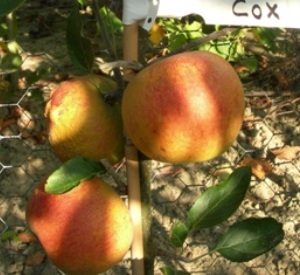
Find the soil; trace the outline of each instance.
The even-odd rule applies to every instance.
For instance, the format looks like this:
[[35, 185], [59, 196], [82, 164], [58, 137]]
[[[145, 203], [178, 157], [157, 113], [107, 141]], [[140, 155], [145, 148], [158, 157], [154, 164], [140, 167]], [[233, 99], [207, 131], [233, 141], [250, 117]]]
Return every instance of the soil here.
[[[152, 177], [150, 197], [152, 203], [151, 212], [152, 230], [150, 239], [155, 253], [154, 274], [162, 274], [160, 268], [167, 265], [175, 269], [186, 271], [192, 274], [260, 274], [295, 275], [300, 269], [300, 175], [299, 171], [300, 133], [299, 115], [300, 111], [299, 74], [299, 51], [290, 60], [282, 59], [251, 79], [245, 86], [247, 108], [243, 128], [235, 144], [219, 158], [207, 162], [175, 165], [165, 163], [151, 162]], [[43, 114], [45, 104], [51, 91], [64, 79], [73, 73], [65, 42], [65, 24], [72, 5], [72, 1], [36, 1], [27, 2], [18, 13], [18, 41], [22, 47], [23, 71], [32, 72], [49, 68], [50, 72], [46, 76], [29, 85], [25, 83], [8, 103], [0, 104], [0, 250], [0, 275], [22, 274], [27, 275], [50, 275], [62, 274], [47, 258], [42, 248], [33, 235], [29, 233], [25, 218], [26, 201], [35, 184], [43, 177], [54, 171], [61, 164], [52, 151], [47, 139], [46, 124]], [[176, 250], [169, 244], [169, 231], [176, 221], [185, 219], [188, 210], [203, 191], [219, 182], [237, 167], [244, 164], [252, 165], [253, 171], [251, 185], [244, 201], [235, 214], [226, 222], [216, 227], [196, 231], [187, 240], [183, 251]], [[284, 240], [276, 247], [266, 254], [246, 263], [232, 263], [216, 253], [206, 254], [214, 245], [219, 236], [233, 223], [251, 217], [268, 217], [274, 218], [282, 223], [285, 234]], [[129, 253], [117, 266], [105, 273], [106, 275], [131, 274]], [[116, 171], [123, 180], [125, 176], [125, 167], [123, 163]], [[275, 68], [280, 68], [280, 72], [285, 74], [284, 82], [280, 74], [275, 74]], [[108, 180], [114, 185], [113, 180], [108, 176]]]

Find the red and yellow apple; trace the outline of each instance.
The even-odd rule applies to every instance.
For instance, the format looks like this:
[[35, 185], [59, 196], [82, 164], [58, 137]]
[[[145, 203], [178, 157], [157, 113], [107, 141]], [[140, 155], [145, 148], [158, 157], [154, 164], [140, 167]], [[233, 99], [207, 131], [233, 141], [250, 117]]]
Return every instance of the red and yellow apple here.
[[57, 195], [46, 193], [44, 189], [46, 179], [37, 185], [30, 197], [27, 205], [26, 214], [27, 220], [31, 230], [35, 233], [49, 258], [56, 266], [68, 275], [95, 275], [109, 269], [118, 263], [124, 256], [130, 247], [133, 236], [133, 228], [131, 218], [127, 207], [112, 187], [99, 178], [95, 177], [90, 179], [84, 180], [76, 187], [66, 193]]
[[203, 51], [187, 52], [168, 57], [152, 64], [140, 71], [129, 83], [124, 92], [122, 107], [122, 114], [125, 131], [128, 136], [136, 147], [149, 158], [160, 161], [177, 163], [182, 162], [205, 161], [218, 156], [230, 147], [236, 139], [242, 125], [245, 109], [243, 86], [237, 74], [230, 64], [222, 58], [214, 54]]
[[61, 83], [59, 87], [53, 91], [45, 109], [45, 115], [48, 121], [48, 126], [49, 140], [54, 152], [60, 160], [65, 161], [77, 156], [87, 157], [97, 160], [106, 159], [113, 164], [119, 160], [124, 156], [123, 131], [121, 112], [121, 105], [119, 101], [111, 105], [104, 100], [104, 94], [118, 89], [116, 83], [107, 77], [95, 75], [86, 75], [88, 76], [77, 77]]

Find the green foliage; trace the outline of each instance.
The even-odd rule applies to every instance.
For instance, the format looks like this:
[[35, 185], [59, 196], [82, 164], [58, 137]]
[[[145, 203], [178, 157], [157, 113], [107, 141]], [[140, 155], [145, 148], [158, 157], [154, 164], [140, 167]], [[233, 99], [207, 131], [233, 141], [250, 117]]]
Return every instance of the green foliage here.
[[12, 71], [18, 69], [21, 65], [22, 63], [22, 59], [20, 55], [15, 53], [7, 53], [4, 57], [0, 59], [0, 70], [3, 71]]
[[[184, 48], [191, 50], [205, 50], [219, 55], [228, 61], [243, 69], [238, 71], [239, 75], [244, 78], [258, 71], [262, 60], [261, 55], [254, 52], [258, 49], [264, 50], [264, 57], [284, 53], [293, 52], [299, 44], [291, 39], [284, 39], [288, 32], [284, 29], [274, 28], [266, 28], [260, 27], [252, 28], [246, 27], [238, 28], [231, 34], [207, 41], [204, 44], [203, 38], [207, 37], [217, 31], [222, 30], [223, 26], [208, 26], [204, 24], [202, 18], [198, 16], [192, 15], [182, 20], [162, 18], [157, 21], [164, 33], [163, 37], [159, 45], [154, 45], [150, 46], [148, 55], [151, 59], [156, 53], [160, 54], [162, 48], [164, 53], [172, 53]], [[192, 47], [187, 47], [191, 43]]]
[[106, 171], [100, 162], [94, 161], [94, 160], [81, 157], [76, 157], [66, 162], [50, 175], [45, 186], [45, 192], [53, 194], [60, 194], [65, 193], [80, 184], [80, 180], [88, 179], [100, 173], [105, 173]]
[[8, 27], [6, 23], [7, 22], [1, 22], [1, 19], [0, 21], [0, 38], [2, 37], [6, 37], [8, 33]]
[[109, 33], [110, 38], [114, 39], [114, 36], [123, 32], [123, 24], [121, 20], [108, 8], [104, 6], [100, 10], [100, 14], [103, 19], [103, 21]]
[[34, 71], [33, 72], [29, 70], [25, 70], [23, 71], [23, 75], [24, 75], [29, 86], [35, 83], [39, 80], [44, 77], [50, 76], [52, 72], [52, 68], [50, 67], [46, 67], [48, 68], [38, 68]]
[[[165, 31], [165, 36], [164, 43], [168, 52], [171, 53], [175, 51], [190, 42], [195, 41], [204, 37], [215, 30], [219, 29], [219, 26], [215, 26], [212, 30], [210, 28], [208, 33], [203, 28], [203, 24], [197, 18], [193, 19], [195, 20], [182, 22], [178, 20], [174, 19], [162, 19], [158, 22]], [[196, 50], [206, 50], [217, 54], [229, 61], [236, 61], [244, 54], [245, 50], [242, 41], [246, 34], [246, 30], [242, 29], [237, 30], [237, 31], [221, 40], [212, 40], [206, 43], [201, 44], [193, 49]]]
[[4, 16], [12, 12], [24, 3], [27, 0], [0, 0], [0, 16]]
[[172, 229], [170, 241], [176, 247], [181, 247], [183, 244], [190, 231], [197, 229], [205, 228], [214, 226], [228, 219], [237, 209], [243, 200], [250, 184], [251, 176], [251, 167], [242, 167], [237, 169], [223, 182], [215, 186], [209, 188], [201, 195], [190, 209], [185, 223], [177, 222]]
[[6, 241], [10, 240], [13, 241], [18, 241], [19, 237], [18, 239], [18, 235], [14, 230], [10, 229], [8, 230], [6, 230], [3, 234], [2, 232], [0, 240], [2, 241]]
[[256, 27], [258, 28], [253, 28], [253, 33], [257, 40], [258, 41], [267, 49], [275, 53], [279, 51], [277, 50], [282, 50], [277, 42], [278, 42], [277, 38], [279, 37], [282, 32], [282, 30], [277, 28], [270, 28]]
[[251, 177], [251, 168], [246, 166], [247, 167], [241, 167], [237, 169], [229, 176], [227, 180], [215, 186], [208, 188], [199, 198], [194, 205], [190, 210], [188, 214], [187, 222], [189, 230], [211, 227], [216, 225], [228, 219], [237, 209], [243, 200], [248, 189], [250, 183]]
[[78, 3], [82, 6], [87, 5], [89, 1], [90, 0], [77, 0]]
[[[108, 36], [110, 37], [112, 49], [116, 54], [118, 50], [118, 47], [123, 46], [120, 43], [121, 36], [123, 32], [123, 25], [122, 21], [107, 7], [105, 6], [100, 9], [100, 15], [102, 19], [106, 29]], [[104, 40], [104, 38], [101, 34], [103, 33], [103, 29], [102, 32], [100, 29], [100, 36], [101, 36], [102, 40]]]
[[[240, 167], [233, 172], [226, 180], [219, 184], [208, 188], [196, 201], [189, 211], [185, 222], [177, 221], [173, 226], [170, 233], [170, 242], [177, 248], [182, 248], [190, 232], [196, 229], [198, 230], [204, 228], [215, 226], [228, 219], [237, 209], [242, 202], [248, 189], [251, 178], [251, 167]], [[227, 232], [220, 236], [216, 246], [209, 253], [219, 252], [224, 258], [234, 262], [243, 262], [251, 260], [269, 251], [281, 242], [284, 236], [284, 232], [282, 228], [282, 224], [271, 218], [267, 217], [262, 219], [251, 218], [243, 221], [237, 222], [230, 227]], [[170, 268], [166, 267], [161, 271], [165, 274], [180, 274]]]
[[170, 236], [170, 240], [172, 244], [173, 245], [178, 248], [182, 247], [189, 233], [189, 230], [185, 223], [181, 222], [182, 221], [178, 221], [173, 225]]
[[87, 38], [83, 37], [82, 32], [82, 20], [79, 11], [79, 6], [75, 4], [75, 6], [68, 18], [66, 34], [66, 41], [69, 55], [73, 65], [79, 72], [79, 74], [83, 74], [90, 73], [92, 69], [94, 61], [94, 55], [91, 42]]
[[164, 267], [160, 268], [160, 269], [163, 275], [189, 275], [190, 273], [182, 271], [178, 271], [173, 269], [169, 267]]
[[267, 252], [273, 248], [277, 245], [283, 240], [284, 236], [284, 232], [282, 228], [282, 224], [278, 222], [272, 218], [263, 218], [261, 219], [252, 218], [239, 222], [230, 227], [228, 231], [223, 235], [220, 238], [217, 245], [213, 251], [217, 251], [224, 257], [231, 261], [236, 262], [245, 262], [250, 260]]

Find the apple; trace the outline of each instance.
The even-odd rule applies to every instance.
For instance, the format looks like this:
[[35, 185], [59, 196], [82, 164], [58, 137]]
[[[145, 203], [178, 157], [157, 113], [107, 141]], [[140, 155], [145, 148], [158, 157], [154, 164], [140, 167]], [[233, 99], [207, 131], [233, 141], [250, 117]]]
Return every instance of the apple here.
[[66, 193], [57, 195], [46, 193], [44, 189], [46, 179], [38, 184], [30, 196], [26, 210], [26, 217], [28, 224], [39, 240], [50, 260], [60, 269], [67, 274], [72, 275], [93, 275], [108, 270], [119, 262], [130, 248], [133, 236], [133, 228], [131, 218], [127, 207], [113, 188], [101, 179], [97, 177], [84, 180], [76, 187]]
[[236, 139], [242, 125], [245, 108], [243, 86], [238, 76], [232, 66], [218, 55], [204, 51], [194, 51], [174, 55], [153, 63], [142, 70], [130, 81], [124, 92], [122, 104], [122, 114], [125, 131], [132, 142], [143, 154], [152, 159], [164, 162], [171, 162], [175, 163], [204, 161], [217, 157], [230, 147]]
[[45, 113], [48, 123], [48, 128], [49, 140], [55, 154], [61, 161], [66, 161], [74, 157], [79, 156], [95, 159], [95, 160], [106, 159], [112, 164], [120, 160], [124, 155], [123, 134], [123, 130], [121, 114], [121, 106], [120, 102], [116, 102], [112, 105], [106, 102], [104, 97], [105, 93], [113, 91], [117, 89], [116, 83], [107, 77], [95, 75], [86, 75], [62, 82], [52, 93], [50, 99], [46, 104]]

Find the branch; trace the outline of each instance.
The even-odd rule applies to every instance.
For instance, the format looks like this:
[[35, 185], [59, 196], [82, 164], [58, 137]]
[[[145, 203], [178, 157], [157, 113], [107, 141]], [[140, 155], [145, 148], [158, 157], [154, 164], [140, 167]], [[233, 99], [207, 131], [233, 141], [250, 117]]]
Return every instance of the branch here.
[[[112, 46], [111, 40], [105, 24], [101, 16], [99, 10], [100, 12], [99, 6], [97, 0], [92, 0], [92, 8], [96, 17], [97, 22], [102, 32], [105, 44], [108, 52], [110, 56], [113, 60], [117, 60], [117, 56]], [[123, 90], [124, 86], [122, 75], [120, 69], [121, 68], [114, 68], [113, 71], [118, 85], [121, 90], [122, 88]]]
[[219, 38], [223, 36], [226, 36], [237, 30], [238, 30], [238, 28], [234, 28], [228, 27], [218, 31], [216, 31], [206, 36], [190, 42], [184, 45], [173, 52], [169, 55], [172, 55], [187, 51], [187, 50], [191, 50], [191, 49], [208, 42]]

